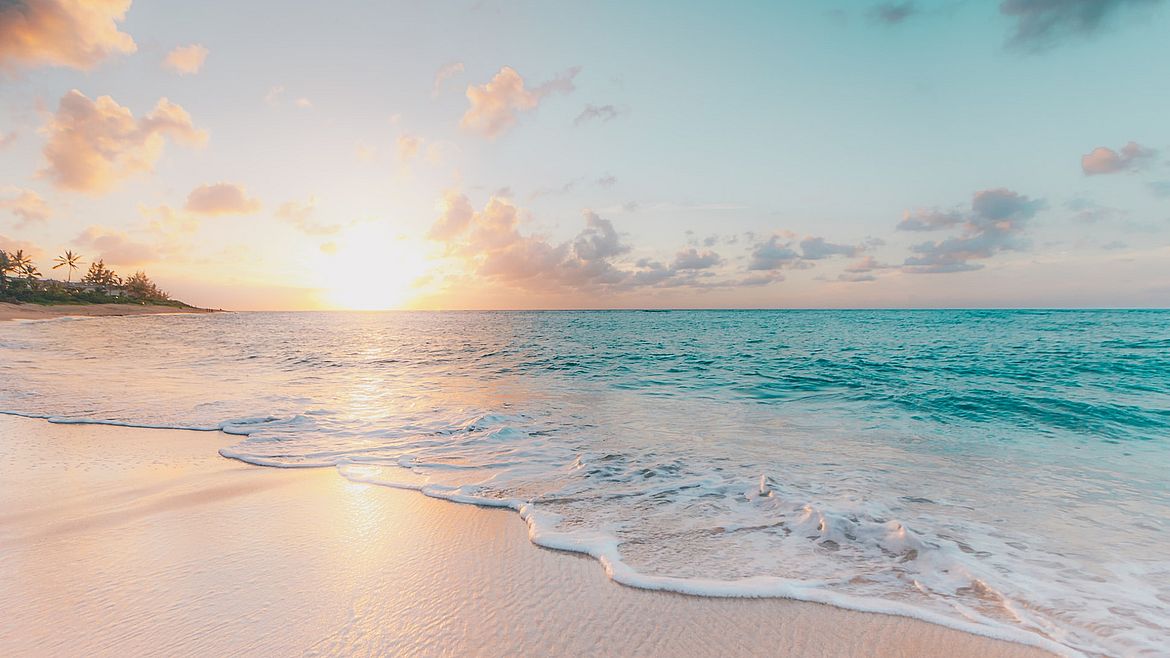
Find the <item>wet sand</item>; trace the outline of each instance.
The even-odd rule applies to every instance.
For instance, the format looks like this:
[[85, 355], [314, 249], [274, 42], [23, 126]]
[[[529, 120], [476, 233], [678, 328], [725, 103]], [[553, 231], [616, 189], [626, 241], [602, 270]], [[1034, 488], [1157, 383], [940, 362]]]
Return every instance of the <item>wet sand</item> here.
[[593, 559], [538, 548], [528, 541], [526, 524], [513, 512], [458, 505], [409, 492], [349, 482], [330, 469], [284, 470], [255, 467], [222, 458], [215, 451], [234, 439], [218, 433], [65, 425], [0, 414], [0, 655], [533, 655], [1042, 656], [1036, 649], [971, 635], [910, 619], [849, 611], [817, 604], [771, 599], [711, 599], [632, 589], [612, 583]]
[[109, 316], [140, 315], [172, 313], [203, 313], [214, 312], [206, 309], [185, 308], [166, 306], [131, 304], [98, 304], [58, 305], [16, 304], [0, 302], [0, 321], [19, 319], [49, 319], [61, 317], [78, 316], [92, 317]]

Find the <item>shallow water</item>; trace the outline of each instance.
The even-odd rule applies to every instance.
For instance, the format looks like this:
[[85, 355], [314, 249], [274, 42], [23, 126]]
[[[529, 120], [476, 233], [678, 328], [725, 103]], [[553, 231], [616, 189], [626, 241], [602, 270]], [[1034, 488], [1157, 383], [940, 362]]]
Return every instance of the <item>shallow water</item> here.
[[224, 456], [268, 466], [331, 466], [346, 478], [424, 490], [428, 495], [515, 508], [526, 517], [538, 544], [592, 553], [621, 583], [709, 595], [787, 596], [918, 617], [977, 632], [1092, 654], [1158, 654], [1170, 643], [1170, 497], [1170, 311], [711, 311], [707, 312], [387, 313], [219, 314], [10, 323], [0, 328], [0, 409], [31, 415], [153, 426], [223, 429], [241, 438]]

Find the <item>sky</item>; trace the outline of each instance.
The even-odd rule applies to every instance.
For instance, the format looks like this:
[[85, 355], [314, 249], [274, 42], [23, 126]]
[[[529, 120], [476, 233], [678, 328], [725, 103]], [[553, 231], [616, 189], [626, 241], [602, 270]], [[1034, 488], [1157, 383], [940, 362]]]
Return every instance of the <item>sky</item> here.
[[51, 261], [67, 248], [125, 274], [142, 269], [173, 296], [196, 305], [240, 310], [557, 308], [1170, 307], [1170, 0], [916, 0], [904, 2], [546, 2], [502, 0], [421, 3], [91, 0], [0, 0], [0, 250], [25, 249], [47, 275], [67, 278]]

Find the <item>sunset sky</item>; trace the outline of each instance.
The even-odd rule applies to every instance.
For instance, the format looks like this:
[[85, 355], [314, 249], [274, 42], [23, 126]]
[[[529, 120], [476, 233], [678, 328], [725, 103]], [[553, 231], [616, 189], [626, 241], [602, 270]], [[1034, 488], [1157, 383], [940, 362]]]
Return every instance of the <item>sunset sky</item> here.
[[176, 298], [198, 305], [238, 309], [399, 308], [1170, 306], [1170, 3], [1158, 0], [680, 3], [470, 1], [442, 3], [0, 0], [0, 249], [30, 251], [47, 274], [53, 257], [68, 248], [127, 273], [143, 268]]

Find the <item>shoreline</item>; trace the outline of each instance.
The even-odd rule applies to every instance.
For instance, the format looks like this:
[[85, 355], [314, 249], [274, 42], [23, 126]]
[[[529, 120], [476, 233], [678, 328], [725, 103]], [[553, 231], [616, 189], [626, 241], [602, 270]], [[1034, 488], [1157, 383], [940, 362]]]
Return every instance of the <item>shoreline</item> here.
[[8, 302], [0, 302], [0, 321], [19, 320], [45, 320], [66, 317], [105, 317], [165, 314], [195, 314], [223, 312], [218, 310], [158, 305], [123, 304], [119, 303], [103, 304], [65, 304], [43, 305], [28, 303], [17, 304]]
[[748, 655], [762, 650], [802, 656], [855, 655], [1049, 656], [1033, 647], [983, 637], [908, 618], [783, 599], [707, 598], [615, 585], [593, 558], [540, 548], [529, 541], [527, 524], [516, 513], [456, 504], [405, 491], [347, 480], [331, 469], [275, 469], [245, 464], [216, 454], [237, 439], [222, 433], [63, 424], [2, 414], [0, 424], [0, 542], [0, 606], [7, 610], [10, 631], [0, 638], [0, 653], [60, 652], [77, 653], [440, 653], [476, 651], [489, 654], [579, 653]]

